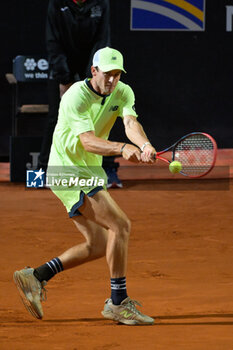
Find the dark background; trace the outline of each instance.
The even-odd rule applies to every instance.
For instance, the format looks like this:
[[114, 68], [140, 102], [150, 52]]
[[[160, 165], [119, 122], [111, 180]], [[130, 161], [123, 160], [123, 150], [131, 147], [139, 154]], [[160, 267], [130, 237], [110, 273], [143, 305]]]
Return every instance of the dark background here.
[[[205, 32], [170, 32], [148, 31], [130, 31], [130, 0], [110, 0], [111, 8], [111, 28], [112, 46], [120, 50], [124, 54], [127, 73], [122, 80], [130, 84], [136, 94], [136, 109], [147, 135], [155, 147], [159, 150], [175, 141], [186, 133], [194, 131], [203, 131], [211, 133], [216, 139], [220, 148], [233, 148], [233, 141], [232, 137], [233, 123], [232, 113], [233, 109], [233, 32], [226, 32], [226, 5], [233, 5], [233, 0], [206, 0], [206, 27]], [[0, 116], [1, 120], [0, 141], [0, 160], [6, 160], [9, 155], [9, 137], [11, 133], [11, 104], [10, 89], [5, 79], [5, 73], [12, 71], [12, 59], [19, 54], [46, 54], [45, 45], [45, 23], [48, 0], [14, 0], [10, 1], [1, 1], [0, 26], [1, 53], [0, 58], [0, 103], [1, 109]], [[111, 134], [111, 139], [124, 140], [122, 123], [119, 119]], [[35, 122], [33, 133], [38, 127]]]

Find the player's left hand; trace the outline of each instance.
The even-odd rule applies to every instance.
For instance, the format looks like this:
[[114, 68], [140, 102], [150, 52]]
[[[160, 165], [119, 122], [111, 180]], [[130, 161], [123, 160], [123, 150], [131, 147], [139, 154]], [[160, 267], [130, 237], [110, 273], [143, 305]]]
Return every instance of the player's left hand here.
[[130, 161], [135, 163], [139, 163], [141, 160], [141, 154], [139, 148], [135, 146], [130, 144], [126, 144], [123, 150], [122, 154], [123, 158]]
[[141, 154], [141, 161], [147, 163], [153, 163], [157, 160], [155, 158], [156, 152], [156, 151], [154, 147], [152, 145], [148, 144], [149, 145], [146, 145], [142, 153]]

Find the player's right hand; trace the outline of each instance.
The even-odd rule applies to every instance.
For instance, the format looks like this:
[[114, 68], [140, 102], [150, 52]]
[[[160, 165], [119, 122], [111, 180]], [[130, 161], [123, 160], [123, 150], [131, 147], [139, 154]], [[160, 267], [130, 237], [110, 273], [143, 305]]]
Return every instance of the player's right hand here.
[[139, 149], [135, 146], [130, 144], [126, 144], [126, 145], [123, 150], [122, 154], [123, 158], [130, 161], [135, 163], [139, 163], [141, 160], [141, 153]]
[[148, 144], [149, 145], [146, 145], [142, 153], [141, 154], [141, 161], [147, 163], [154, 163], [156, 160], [156, 151], [154, 147], [152, 145]]

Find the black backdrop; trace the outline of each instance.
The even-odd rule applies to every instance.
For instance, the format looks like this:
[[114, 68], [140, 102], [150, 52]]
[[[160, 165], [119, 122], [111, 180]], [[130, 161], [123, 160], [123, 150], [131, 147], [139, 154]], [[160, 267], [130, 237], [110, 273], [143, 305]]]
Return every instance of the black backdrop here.
[[[127, 73], [122, 79], [131, 85], [136, 95], [136, 109], [146, 132], [157, 149], [163, 148], [187, 132], [196, 131], [203, 131], [211, 133], [216, 139], [219, 147], [225, 148], [233, 147], [233, 141], [232, 137], [233, 123], [232, 113], [233, 109], [233, 32], [226, 32], [226, 5], [233, 5], [233, 0], [206, 0], [206, 28], [204, 32], [170, 32], [148, 31], [130, 31], [130, 0], [110, 0], [111, 8], [111, 29], [112, 45], [124, 54]], [[0, 66], [0, 116], [1, 120], [0, 141], [0, 157], [9, 155], [9, 137], [11, 128], [10, 113], [10, 91], [4, 77], [5, 73], [11, 71], [12, 59], [19, 54], [45, 54], [45, 20], [48, 0], [13, 0], [9, 1], [1, 1], [0, 26], [1, 45]], [[122, 122], [118, 121], [111, 134], [111, 139], [124, 140]]]

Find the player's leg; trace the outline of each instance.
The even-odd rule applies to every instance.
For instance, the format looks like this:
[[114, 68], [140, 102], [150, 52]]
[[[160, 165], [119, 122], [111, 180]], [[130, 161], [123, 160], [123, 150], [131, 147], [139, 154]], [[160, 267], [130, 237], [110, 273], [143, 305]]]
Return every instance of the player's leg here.
[[[126, 286], [126, 282], [125, 278], [127, 261], [128, 241], [130, 229], [130, 224], [128, 218], [106, 191], [102, 190], [91, 197], [86, 196], [83, 204], [78, 210], [83, 214], [75, 218], [75, 223], [80, 232], [85, 236], [86, 242], [77, 245], [69, 249], [57, 257], [40, 266], [35, 269], [16, 271], [17, 278], [22, 280], [21, 285], [27, 284], [25, 281], [25, 274], [30, 279], [30, 283], [34, 285], [38, 285], [37, 281], [41, 284], [50, 280], [57, 273], [72, 267], [82, 264], [86, 262], [106, 255], [107, 260], [110, 272], [112, 291], [111, 296], [115, 304], [120, 304], [121, 301], [127, 298]], [[42, 317], [43, 313], [38, 296], [36, 294], [39, 313]], [[41, 294], [41, 287], [39, 291]]]
[[41, 282], [45, 281], [47, 282], [58, 273], [64, 270], [66, 270], [77, 266], [92, 260], [105, 256], [108, 237], [108, 233], [106, 229], [98, 224], [81, 215], [74, 217], [73, 221], [78, 229], [83, 235], [86, 241], [70, 248], [57, 257], [36, 268], [34, 272], [35, 277]]
[[105, 256], [106, 252], [106, 248], [108, 237], [108, 231], [104, 228], [94, 222], [91, 221], [83, 216], [77, 216], [73, 218], [74, 223], [79, 231], [82, 233], [86, 241], [75, 246], [67, 250], [58, 257], [62, 263], [64, 270], [75, 267], [89, 261]]
[[79, 208], [79, 209], [83, 216], [105, 227], [108, 231], [108, 237], [106, 253], [106, 257], [109, 267], [111, 279], [111, 299], [107, 299], [102, 314], [105, 318], [110, 319], [129, 325], [135, 325], [140, 324], [149, 325], [154, 323], [153, 318], [143, 314], [136, 308], [136, 305], [141, 305], [135, 301], [130, 299], [127, 295], [126, 288], [126, 272], [127, 262], [128, 242], [130, 231], [130, 223], [127, 217], [112, 198], [108, 192], [104, 191], [100, 191], [90, 198], [84, 198], [86, 199], [83, 206]]
[[51, 278], [57, 273], [84, 263], [101, 257], [105, 255], [108, 233], [106, 229], [80, 215], [74, 218], [74, 222], [78, 229], [83, 235], [86, 241], [69, 249], [59, 256], [51, 260], [35, 269], [29, 267], [14, 273], [14, 280], [18, 289], [23, 302], [28, 311], [35, 317], [41, 319], [43, 316], [43, 311], [41, 301], [45, 300], [44, 296], [45, 292], [44, 287]]
[[106, 251], [106, 257], [110, 272], [110, 276], [113, 278], [117, 278], [125, 276], [127, 267], [128, 242], [131, 228], [130, 222], [126, 215], [112, 198], [108, 192], [103, 190], [98, 192], [92, 197], [86, 197], [83, 206], [78, 209], [84, 217], [94, 222], [108, 230], [108, 237]]
[[130, 229], [130, 224], [127, 217], [111, 197], [106, 191], [100, 191], [90, 198], [86, 197], [84, 203], [80, 209], [83, 217], [75, 219], [77, 227], [83, 234], [86, 239], [86, 243], [74, 247], [70, 249], [56, 258], [36, 269], [36, 278], [33, 269], [27, 269], [15, 272], [14, 277], [16, 283], [26, 307], [36, 318], [42, 318], [43, 313], [40, 301], [44, 284], [44, 280], [49, 280], [56, 273], [68, 268], [79, 265], [87, 261], [95, 259], [104, 255], [106, 248], [106, 256], [110, 271], [111, 279], [111, 298], [106, 303], [102, 313], [104, 317], [122, 322], [128, 324], [152, 324], [154, 320], [149, 317], [142, 314], [136, 309], [135, 304], [127, 295], [126, 290], [126, 279], [125, 279], [127, 260], [128, 241]]

